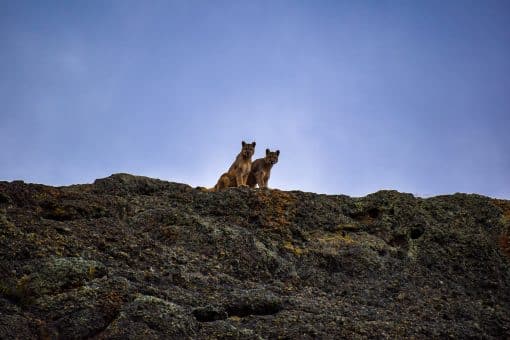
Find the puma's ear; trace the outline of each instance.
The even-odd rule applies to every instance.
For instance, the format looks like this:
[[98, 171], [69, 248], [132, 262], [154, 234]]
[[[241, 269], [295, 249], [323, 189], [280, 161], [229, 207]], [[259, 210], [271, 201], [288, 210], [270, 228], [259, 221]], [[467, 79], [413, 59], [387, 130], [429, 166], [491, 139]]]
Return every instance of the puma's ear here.
[[280, 153], [280, 150], [277, 150], [276, 153], [278, 157]]
[[242, 141], [242, 146], [244, 147], [246, 143], [245, 141]]
[[270, 152], [270, 149], [266, 149], [266, 154], [267, 156]]
[[257, 146], [256, 145], [256, 142], [255, 141], [252, 143], [253, 147]]

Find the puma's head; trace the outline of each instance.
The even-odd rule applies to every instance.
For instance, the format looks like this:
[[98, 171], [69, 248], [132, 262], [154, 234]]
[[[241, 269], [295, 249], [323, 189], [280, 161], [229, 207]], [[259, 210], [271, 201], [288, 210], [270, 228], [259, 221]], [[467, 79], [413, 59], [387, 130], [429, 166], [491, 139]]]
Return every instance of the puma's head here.
[[275, 152], [270, 151], [270, 149], [266, 149], [266, 153], [265, 160], [266, 164], [274, 165], [275, 164], [278, 162], [278, 158], [280, 153], [280, 150], [276, 150]]
[[242, 142], [242, 148], [241, 153], [244, 158], [251, 158], [253, 155], [255, 150], [256, 142], [251, 143], [247, 143], [243, 141]]

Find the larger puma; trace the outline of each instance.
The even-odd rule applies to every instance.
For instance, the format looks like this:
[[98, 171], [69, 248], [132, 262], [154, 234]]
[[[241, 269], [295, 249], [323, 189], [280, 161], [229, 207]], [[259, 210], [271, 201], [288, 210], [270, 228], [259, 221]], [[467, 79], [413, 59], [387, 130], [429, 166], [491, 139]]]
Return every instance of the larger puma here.
[[213, 190], [218, 191], [230, 187], [246, 186], [249, 173], [250, 173], [251, 169], [252, 160], [251, 160], [255, 150], [256, 142], [251, 143], [247, 143], [242, 140], [242, 150], [237, 156], [235, 160], [227, 172], [221, 175], [218, 181]]

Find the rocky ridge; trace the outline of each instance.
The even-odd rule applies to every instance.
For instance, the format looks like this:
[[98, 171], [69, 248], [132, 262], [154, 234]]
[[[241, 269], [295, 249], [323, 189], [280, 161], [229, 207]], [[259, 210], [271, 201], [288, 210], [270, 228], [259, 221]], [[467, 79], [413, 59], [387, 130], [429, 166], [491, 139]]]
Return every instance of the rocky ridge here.
[[21, 339], [230, 338], [234, 339], [297, 338], [399, 338], [462, 337], [504, 338], [510, 336], [510, 202], [477, 195], [458, 194], [424, 199], [393, 191], [382, 191], [360, 198], [337, 195], [322, 195], [305, 192], [235, 188], [220, 192], [205, 192], [186, 185], [126, 174], [116, 174], [90, 184], [55, 187], [20, 182], [0, 182], [0, 337]]

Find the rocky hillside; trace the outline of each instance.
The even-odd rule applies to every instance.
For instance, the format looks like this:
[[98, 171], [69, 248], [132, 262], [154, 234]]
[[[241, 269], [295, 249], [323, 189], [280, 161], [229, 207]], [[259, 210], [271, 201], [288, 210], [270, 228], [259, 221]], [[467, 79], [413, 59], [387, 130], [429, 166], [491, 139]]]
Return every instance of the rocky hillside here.
[[367, 337], [390, 338], [471, 337], [502, 338], [510, 336], [510, 202], [474, 195], [459, 194], [422, 199], [394, 191], [382, 191], [360, 198], [297, 192], [236, 188], [217, 193], [201, 191], [185, 185], [124, 174], [117, 174], [90, 184], [57, 188], [20, 182], [0, 182], [0, 337], [24, 339], [227, 338], [237, 339], [284, 338], [340, 338]]

